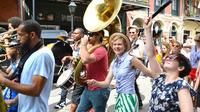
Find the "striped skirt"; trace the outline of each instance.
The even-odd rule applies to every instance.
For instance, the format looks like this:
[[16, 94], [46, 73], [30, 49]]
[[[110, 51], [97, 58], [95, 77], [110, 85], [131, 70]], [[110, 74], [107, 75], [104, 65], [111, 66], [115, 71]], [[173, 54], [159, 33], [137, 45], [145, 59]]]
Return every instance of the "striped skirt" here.
[[136, 94], [129, 94], [119, 93], [117, 97], [117, 101], [115, 107], [115, 112], [138, 112], [139, 110], [139, 104], [138, 99]]

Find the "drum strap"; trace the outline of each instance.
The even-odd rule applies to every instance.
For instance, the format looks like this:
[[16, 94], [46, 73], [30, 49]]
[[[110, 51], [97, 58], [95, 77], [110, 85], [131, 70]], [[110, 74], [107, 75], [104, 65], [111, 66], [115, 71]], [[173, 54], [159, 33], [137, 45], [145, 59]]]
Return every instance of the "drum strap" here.
[[17, 78], [17, 81], [20, 82], [21, 75], [24, 65], [26, 61], [30, 56], [30, 55], [39, 49], [43, 46], [43, 42], [41, 41], [40, 41], [31, 49], [26, 51], [24, 54], [21, 58], [19, 63], [13, 74], [11, 78], [11, 80]]

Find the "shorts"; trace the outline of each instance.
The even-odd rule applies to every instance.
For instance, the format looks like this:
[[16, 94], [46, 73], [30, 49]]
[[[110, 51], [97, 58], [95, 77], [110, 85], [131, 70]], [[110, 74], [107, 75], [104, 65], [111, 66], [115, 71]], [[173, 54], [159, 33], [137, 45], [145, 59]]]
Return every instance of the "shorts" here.
[[71, 102], [77, 105], [80, 103], [81, 94], [83, 93], [85, 86], [76, 84], [75, 83], [74, 88], [72, 93], [72, 97]]

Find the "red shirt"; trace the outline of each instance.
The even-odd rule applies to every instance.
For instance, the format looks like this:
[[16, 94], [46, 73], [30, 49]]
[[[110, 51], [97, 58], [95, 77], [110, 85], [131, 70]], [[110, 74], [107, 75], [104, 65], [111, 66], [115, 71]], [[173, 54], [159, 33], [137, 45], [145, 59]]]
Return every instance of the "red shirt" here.
[[[96, 61], [92, 63], [86, 65], [87, 77], [87, 79], [94, 79], [98, 81], [104, 81], [107, 75], [108, 71], [108, 55], [107, 51], [104, 47], [100, 47], [96, 49], [95, 49], [93, 53], [92, 54], [96, 57]], [[94, 86], [88, 86], [88, 89], [91, 90], [95, 90], [100, 89], [100, 87]]]

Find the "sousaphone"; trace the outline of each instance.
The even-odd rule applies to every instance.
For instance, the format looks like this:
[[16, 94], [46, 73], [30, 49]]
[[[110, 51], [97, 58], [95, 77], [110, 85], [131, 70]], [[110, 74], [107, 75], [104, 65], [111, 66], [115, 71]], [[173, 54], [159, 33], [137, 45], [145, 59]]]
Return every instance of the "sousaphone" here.
[[105, 28], [112, 23], [115, 18], [116, 20], [117, 15], [119, 12], [121, 8], [122, 2], [122, 0], [92, 0], [92, 1], [88, 6], [85, 12], [83, 19], [83, 23], [86, 29], [91, 32], [96, 32], [101, 30]]
[[[85, 12], [83, 19], [83, 23], [86, 29], [91, 32], [97, 32], [101, 30], [107, 30], [109, 33], [110, 34], [106, 37], [103, 38], [104, 44], [107, 43], [108, 45], [108, 40], [109, 35], [110, 35], [115, 32], [121, 32], [121, 22], [118, 16], [117, 16], [121, 8], [122, 2], [122, 0], [92, 0], [90, 4], [88, 6]], [[79, 62], [75, 68], [74, 73], [75, 78], [75, 82], [78, 84], [84, 85], [80, 78], [80, 73], [83, 68], [84, 65], [83, 64], [80, 60]], [[89, 49], [89, 52], [92, 53], [92, 51], [98, 47], [100, 46], [94, 46], [93, 48]], [[112, 58], [113, 56], [112, 49], [111, 51], [109, 47], [109, 54]], [[109, 62], [111, 62], [110, 60], [109, 58]]]

